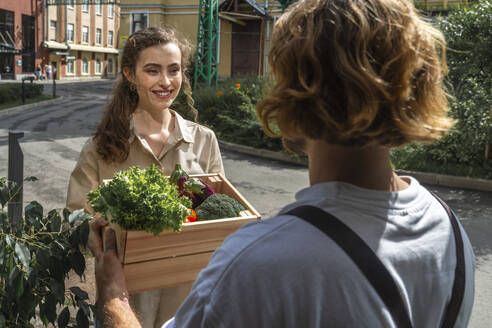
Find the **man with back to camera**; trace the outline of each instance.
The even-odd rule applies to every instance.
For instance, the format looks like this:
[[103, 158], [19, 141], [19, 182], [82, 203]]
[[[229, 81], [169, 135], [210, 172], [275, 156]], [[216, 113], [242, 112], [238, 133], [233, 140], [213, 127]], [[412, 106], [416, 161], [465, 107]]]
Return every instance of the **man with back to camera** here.
[[[298, 192], [294, 203], [288, 205], [273, 218], [247, 224], [226, 239], [212, 256], [208, 265], [198, 276], [188, 297], [166, 327], [466, 327], [472, 310], [474, 291], [474, 256], [468, 237], [451, 211], [412, 177], [396, 175], [391, 166], [389, 150], [411, 142], [430, 142], [443, 136], [454, 122], [447, 116], [447, 100], [443, 85], [444, 40], [441, 33], [419, 17], [411, 1], [391, 0], [304, 0], [291, 5], [275, 24], [269, 58], [276, 84], [257, 107], [257, 113], [267, 133], [274, 134], [270, 126], [275, 123], [280, 130], [285, 146], [308, 156], [310, 187]], [[96, 259], [96, 275], [105, 327], [139, 327], [138, 320], [128, 304], [123, 270], [114, 250], [114, 232], [108, 228], [106, 232], [110, 246], [103, 252], [100, 235], [106, 221], [100, 217], [92, 222], [89, 244]]]

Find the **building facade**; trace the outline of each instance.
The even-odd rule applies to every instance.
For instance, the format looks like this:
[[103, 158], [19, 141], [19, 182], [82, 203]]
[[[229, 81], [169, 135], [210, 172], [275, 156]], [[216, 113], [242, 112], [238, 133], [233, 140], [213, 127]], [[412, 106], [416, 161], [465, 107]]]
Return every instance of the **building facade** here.
[[[268, 73], [268, 56], [272, 30], [275, 22], [282, 12], [281, 4], [277, 1], [231, 0], [220, 0], [219, 4], [218, 53], [218, 73], [221, 78], [243, 75], [264, 75]], [[136, 30], [148, 27], [173, 26], [196, 45], [197, 40], [200, 0], [120, 0], [121, 11], [120, 48], [124, 45], [125, 40]], [[416, 0], [416, 6], [421, 9], [433, 13], [442, 13], [474, 0]]]
[[33, 75], [36, 67], [42, 64], [42, 56], [43, 50], [41, 47], [42, 35], [41, 31], [42, 23], [42, 1], [38, 0], [33, 1], [29, 0], [17, 0], [13, 1], [1, 0], [0, 3], [0, 79], [19, 79], [24, 76], [29, 75]]
[[[246, 74], [253, 75], [262, 75], [268, 72], [268, 47], [273, 23], [282, 12], [280, 4], [276, 1], [255, 2], [254, 0], [226, 0], [219, 1], [218, 62], [218, 73], [221, 78]], [[136, 30], [148, 27], [173, 26], [192, 42], [196, 46], [197, 39], [199, 15], [199, 0], [120, 0], [121, 11], [120, 48], [124, 45], [125, 40]]]
[[50, 64], [56, 73], [56, 77], [61, 79], [99, 77], [113, 77], [117, 75], [118, 58], [119, 8], [115, 0], [44, 0], [46, 4], [44, 19], [44, 37], [43, 46], [46, 50], [45, 62]]

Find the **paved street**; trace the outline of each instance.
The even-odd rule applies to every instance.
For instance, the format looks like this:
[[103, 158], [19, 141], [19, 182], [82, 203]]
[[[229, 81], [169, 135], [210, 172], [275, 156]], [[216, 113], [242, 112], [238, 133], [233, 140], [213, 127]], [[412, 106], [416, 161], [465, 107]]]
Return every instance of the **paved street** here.
[[[64, 99], [51, 106], [4, 114], [0, 110], [0, 176], [7, 176], [8, 130], [20, 130], [26, 133], [25, 137], [21, 140], [25, 163], [25, 176], [35, 175], [41, 180], [26, 185], [24, 201], [37, 200], [47, 209], [63, 207], [69, 175], [74, 166], [80, 150], [84, 142], [93, 132], [99, 120], [112, 85], [111, 81], [102, 82], [57, 84], [57, 93], [62, 94]], [[295, 191], [308, 185], [307, 168], [228, 151], [224, 151], [223, 155], [226, 172], [230, 180], [264, 217], [272, 216], [285, 204], [293, 200]], [[476, 289], [475, 305], [470, 327], [475, 328], [489, 328], [492, 321], [492, 314], [489, 310], [492, 299], [492, 234], [492, 193], [428, 186], [441, 196], [457, 213], [472, 242], [477, 258]], [[50, 86], [46, 86], [46, 93], [50, 93]]]

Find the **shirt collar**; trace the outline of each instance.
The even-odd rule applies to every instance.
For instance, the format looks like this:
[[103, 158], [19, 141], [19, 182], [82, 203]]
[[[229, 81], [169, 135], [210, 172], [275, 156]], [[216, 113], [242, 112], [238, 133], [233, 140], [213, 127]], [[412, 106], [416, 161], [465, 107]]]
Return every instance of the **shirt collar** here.
[[[173, 133], [173, 136], [177, 142], [178, 141], [183, 140], [188, 143], [193, 143], [193, 139], [192, 132], [185, 119], [175, 111], [170, 109], [171, 114], [175, 115], [175, 125]], [[130, 120], [130, 135], [128, 140], [131, 144], [137, 135], [135, 130], [133, 113]]]

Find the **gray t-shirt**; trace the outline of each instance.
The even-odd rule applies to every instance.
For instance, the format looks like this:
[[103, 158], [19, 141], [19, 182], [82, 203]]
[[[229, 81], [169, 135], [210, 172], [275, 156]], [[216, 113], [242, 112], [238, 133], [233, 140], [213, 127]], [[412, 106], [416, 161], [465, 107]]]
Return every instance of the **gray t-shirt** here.
[[[277, 217], [247, 224], [226, 239], [223, 244], [212, 256], [209, 264], [198, 276], [189, 295], [176, 314], [164, 327], [304, 327], [396, 327], [388, 310], [372, 287], [348, 256], [320, 230], [298, 218], [281, 214], [300, 205], [315, 205], [335, 215], [359, 235], [376, 253], [395, 280], [415, 327], [439, 327], [445, 307], [449, 301], [453, 284], [456, 259], [454, 236], [446, 212], [433, 196], [413, 178], [408, 177], [411, 186], [401, 192], [385, 192], [363, 189], [346, 183], [334, 182], [316, 184], [297, 193], [295, 202], [285, 207]], [[470, 242], [462, 228], [465, 249], [466, 279], [465, 296], [456, 327], [466, 327], [471, 313], [474, 294], [474, 256]]]

